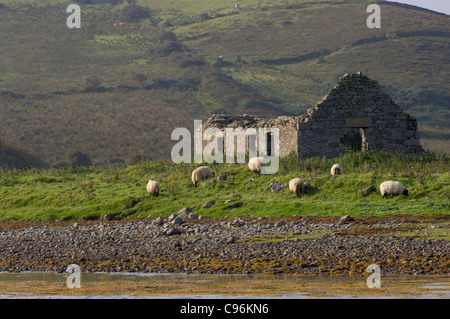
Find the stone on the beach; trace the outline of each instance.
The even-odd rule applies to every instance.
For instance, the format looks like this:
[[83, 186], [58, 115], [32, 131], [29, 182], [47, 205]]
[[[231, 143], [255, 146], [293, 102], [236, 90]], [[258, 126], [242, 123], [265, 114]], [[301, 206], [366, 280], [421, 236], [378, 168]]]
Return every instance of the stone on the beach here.
[[235, 237], [231, 236], [230, 236], [226, 238], [226, 243], [234, 243], [235, 241]]
[[326, 232], [324, 234], [323, 232], [322, 238], [330, 238], [334, 236], [334, 233]]
[[190, 207], [186, 207], [184, 208], [183, 208], [179, 211], [178, 211], [177, 215], [182, 218], [188, 217], [189, 213], [191, 213], [193, 211]]
[[183, 221], [180, 217], [176, 216], [175, 218], [171, 220], [171, 223], [175, 225], [179, 225], [183, 223]]
[[285, 222], [283, 221], [279, 221], [275, 223], [274, 226], [276, 227], [280, 227], [285, 225]]
[[195, 213], [190, 213], [188, 216], [189, 219], [198, 219], [199, 215]]
[[154, 220], [153, 219], [153, 224], [156, 225], [160, 226], [163, 225], [164, 222], [162, 216], [159, 216], [159, 217]]
[[338, 223], [338, 225], [342, 224], [347, 222], [354, 221], [354, 218], [349, 215], [346, 215], [342, 217], [341, 218]]
[[169, 229], [166, 233], [166, 234], [170, 236], [173, 235], [180, 234], [183, 232], [179, 229], [174, 227], [174, 228]]

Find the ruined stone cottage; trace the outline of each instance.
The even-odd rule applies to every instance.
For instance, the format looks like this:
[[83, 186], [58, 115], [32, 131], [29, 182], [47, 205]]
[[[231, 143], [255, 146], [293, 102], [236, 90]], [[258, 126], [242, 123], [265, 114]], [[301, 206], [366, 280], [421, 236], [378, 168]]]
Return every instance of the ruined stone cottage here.
[[314, 156], [336, 157], [350, 149], [357, 150], [386, 150], [404, 154], [417, 153], [421, 151], [417, 129], [417, 120], [405, 112], [387, 95], [381, 91], [377, 82], [360, 73], [344, 75], [322, 100], [304, 114], [299, 116], [284, 116], [274, 119], [261, 119], [248, 115], [214, 115], [203, 125], [203, 129], [210, 128], [216, 128], [225, 133], [225, 128], [267, 128], [268, 151], [269, 156], [271, 151], [270, 134], [270, 129], [279, 128], [279, 156], [283, 157], [293, 151], [301, 159]]

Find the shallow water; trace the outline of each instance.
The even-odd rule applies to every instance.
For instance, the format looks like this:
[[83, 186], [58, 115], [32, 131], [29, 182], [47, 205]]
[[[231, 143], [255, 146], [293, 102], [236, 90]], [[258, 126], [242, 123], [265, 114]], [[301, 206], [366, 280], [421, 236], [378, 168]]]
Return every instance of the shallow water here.
[[0, 276], [0, 298], [179, 298], [450, 298], [450, 277], [446, 276], [437, 277], [429, 276], [381, 277], [381, 288], [368, 288], [365, 277], [343, 277], [284, 275], [255, 275], [161, 274], [125, 273], [81, 273], [80, 282], [80, 288], [68, 288], [67, 282], [69, 274], [38, 272], [9, 273], [3, 272]]

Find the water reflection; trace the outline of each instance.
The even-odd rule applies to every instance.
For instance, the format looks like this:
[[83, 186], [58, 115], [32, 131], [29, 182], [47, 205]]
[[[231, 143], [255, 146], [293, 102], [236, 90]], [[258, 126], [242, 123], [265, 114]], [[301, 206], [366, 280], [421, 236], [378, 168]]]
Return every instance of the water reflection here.
[[402, 277], [383, 277], [381, 283], [381, 288], [367, 288], [366, 277], [345, 277], [282, 275], [215, 275], [203, 274], [199, 275], [175, 274], [112, 273], [81, 273], [81, 288], [69, 289], [67, 285], [68, 274], [37, 272], [24, 272], [22, 273], [0, 273], [0, 298], [7, 298], [155, 298], [303, 298], [450, 298], [450, 277], [443, 276], [439, 277], [414, 276]]

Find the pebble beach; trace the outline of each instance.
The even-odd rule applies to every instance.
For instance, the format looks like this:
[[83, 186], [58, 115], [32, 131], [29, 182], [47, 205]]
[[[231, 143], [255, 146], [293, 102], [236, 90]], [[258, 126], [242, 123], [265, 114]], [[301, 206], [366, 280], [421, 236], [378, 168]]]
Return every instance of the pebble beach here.
[[415, 234], [416, 230], [410, 220], [395, 217], [382, 219], [358, 217], [314, 217], [310, 216], [279, 218], [210, 218], [196, 219], [174, 215], [166, 219], [161, 218], [125, 221], [70, 222], [64, 221], [42, 222], [0, 222], [0, 271], [14, 272], [31, 271], [65, 272], [69, 264], [78, 264], [83, 272], [134, 272], [157, 273], [236, 274], [283, 274], [338, 275], [366, 274], [367, 267], [372, 264], [380, 266], [384, 274], [401, 275], [447, 275], [450, 268], [450, 242], [442, 239], [426, 239], [415, 236], [395, 236], [400, 233]]

